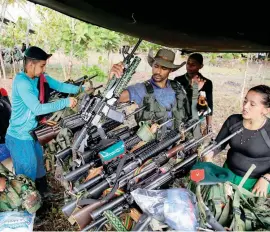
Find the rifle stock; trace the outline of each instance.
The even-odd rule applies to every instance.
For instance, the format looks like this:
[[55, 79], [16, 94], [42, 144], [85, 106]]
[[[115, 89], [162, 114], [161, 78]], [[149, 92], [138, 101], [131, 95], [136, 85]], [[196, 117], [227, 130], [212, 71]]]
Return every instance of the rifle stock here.
[[[156, 141], [152, 141], [142, 147], [136, 151], [135, 151], [133, 155], [136, 159], [125, 166], [124, 166], [119, 177], [121, 177], [131, 172], [145, 161], [150, 158], [161, 152], [169, 146], [173, 144], [179, 140], [182, 135], [176, 130], [171, 130], [167, 135], [165, 139], [159, 142]], [[110, 187], [111, 183], [114, 183], [113, 179], [114, 180], [116, 176], [117, 175], [113, 174], [107, 178], [90, 189], [85, 193], [85, 197], [97, 198], [101, 195], [104, 190]], [[184, 149], [183, 145], [179, 145], [177, 149], [171, 150], [170, 155], [171, 157], [173, 153], [175, 154], [182, 149]], [[87, 213], [87, 210], [83, 211]], [[193, 127], [189, 127], [189, 129], [191, 128]], [[148, 145], [152, 144], [152, 146]]]
[[76, 213], [72, 215], [72, 217], [76, 222], [78, 225], [80, 230], [84, 228], [88, 225], [89, 225], [91, 220], [90, 215], [89, 213], [98, 208], [102, 206], [104, 204], [101, 200], [91, 204], [90, 204], [84, 207]]
[[[177, 164], [173, 167], [167, 172], [158, 176], [150, 177], [147, 182], [145, 181], [145, 186], [137, 185], [135, 188], [131, 189], [131, 191], [137, 188], [137, 187], [141, 187], [146, 189], [153, 190], [159, 188], [173, 179], [176, 173], [178, 173], [186, 166], [191, 164], [195, 161], [198, 156], [197, 152], [191, 156], [181, 162]], [[129, 194], [125, 194], [118, 197], [114, 199], [108, 203], [103, 205], [97, 209], [96, 209], [91, 212], [87, 222], [91, 223], [91, 221], [95, 220], [100, 217], [105, 210], [111, 210], [120, 204], [122, 204], [126, 199], [128, 203], [132, 203], [132, 199], [130, 193]], [[211, 151], [212, 151], [218, 147], [222, 144], [230, 139], [243, 130], [243, 128], [241, 128], [214, 146], [208, 146], [211, 147], [211, 148], [203, 153], [202, 156], [206, 155]], [[218, 230], [223, 229], [216, 222], [213, 218], [209, 217], [209, 222], [211, 222], [212, 226], [218, 229]]]
[[40, 130], [35, 131], [36, 136], [38, 140], [42, 146], [46, 144], [57, 136], [61, 129], [59, 126], [60, 125], [56, 125], [52, 127], [50, 126], [46, 127]]
[[[73, 217], [78, 224], [80, 228], [81, 229], [90, 224], [92, 219], [91, 216], [91, 212], [96, 209], [97, 209], [96, 205], [89, 205], [87, 206], [86, 206], [80, 210], [73, 214]], [[181, 144], [170, 149], [167, 154], [168, 156], [172, 156], [176, 154], [178, 152], [182, 150], [188, 145], [193, 144], [191, 143], [195, 141], [193, 140], [191, 140], [191, 141], [185, 144]], [[96, 193], [95, 197], [100, 194], [101, 191], [98, 191], [98, 189], [104, 190], [106, 186], [106, 188], [110, 187], [109, 183], [108, 181], [104, 181], [95, 187], [95, 193]], [[102, 207], [102, 205], [106, 203], [106, 201], [102, 201], [101, 199], [99, 206], [98, 204], [98, 207]], [[127, 182], [125, 179], [122, 183], [125, 185]], [[121, 185], [120, 188], [124, 187], [125, 186]], [[129, 174], [127, 171], [127, 175]], [[122, 180], [125, 178], [121, 178]], [[178, 137], [176, 140], [179, 139]]]

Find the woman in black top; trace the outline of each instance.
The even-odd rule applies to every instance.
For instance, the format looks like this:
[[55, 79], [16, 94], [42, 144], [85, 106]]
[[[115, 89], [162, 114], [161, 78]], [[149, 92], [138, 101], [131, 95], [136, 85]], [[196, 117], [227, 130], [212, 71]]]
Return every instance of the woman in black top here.
[[204, 160], [208, 162], [212, 162], [212, 157], [220, 151], [224, 149], [229, 144], [230, 148], [227, 154], [227, 159], [224, 165], [224, 167], [232, 171], [235, 176], [234, 183], [238, 185], [252, 164], [256, 165], [255, 169], [251, 174], [249, 179], [245, 183], [243, 187], [248, 190], [260, 196], [266, 196], [270, 189], [269, 183], [270, 179], [270, 119], [266, 116], [270, 111], [270, 87], [263, 85], [252, 87], [248, 92], [243, 103], [242, 114], [235, 114], [230, 116], [225, 122], [216, 138], [216, 142], [219, 142], [243, 126], [244, 130], [222, 145], [219, 149], [205, 157]]
[[[189, 56], [186, 66], [187, 73], [181, 76], [175, 77], [175, 80], [181, 83], [185, 89], [186, 90], [190, 105], [190, 108], [192, 108], [192, 101], [193, 91], [198, 91], [200, 95], [203, 91], [205, 93], [208, 106], [211, 110], [211, 111], [206, 118], [207, 126], [207, 131], [210, 132], [212, 131], [212, 126], [213, 104], [213, 86], [212, 81], [203, 76], [199, 71], [203, 68], [203, 58], [201, 54], [197, 53], [194, 53]], [[197, 98], [196, 101], [197, 103]]]

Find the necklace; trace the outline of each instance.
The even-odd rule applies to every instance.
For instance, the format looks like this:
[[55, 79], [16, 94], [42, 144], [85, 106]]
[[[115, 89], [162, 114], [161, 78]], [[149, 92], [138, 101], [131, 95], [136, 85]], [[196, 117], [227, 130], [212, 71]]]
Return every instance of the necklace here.
[[241, 134], [241, 138], [240, 143], [242, 144], [246, 142], [247, 142], [254, 137], [255, 137], [255, 136], [260, 129], [262, 128], [266, 121], [266, 119], [265, 119], [260, 128], [256, 130], [255, 129], [255, 133], [254, 131], [253, 133], [250, 137], [245, 140], [243, 140], [243, 136], [244, 132], [243, 134], [244, 130], [242, 130]]

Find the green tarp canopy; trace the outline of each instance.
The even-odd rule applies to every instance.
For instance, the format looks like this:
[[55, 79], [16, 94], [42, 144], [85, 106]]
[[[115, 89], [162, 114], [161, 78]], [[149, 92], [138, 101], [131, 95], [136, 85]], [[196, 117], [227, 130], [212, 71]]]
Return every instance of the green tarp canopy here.
[[[206, 52], [270, 52], [270, 35], [268, 32], [268, 20], [264, 20], [263, 14], [257, 11], [250, 13], [245, 8], [241, 9], [241, 4], [239, 1], [240, 11], [236, 6], [224, 1], [215, 1], [212, 6], [209, 2], [183, 1], [132, 1], [128, 0], [124, 1], [84, 0], [28, 0], [31, 2], [45, 6], [72, 17], [101, 27], [126, 34], [168, 47], [191, 51]], [[259, 28], [262, 32], [254, 32]], [[244, 32], [249, 30], [253, 32]]]

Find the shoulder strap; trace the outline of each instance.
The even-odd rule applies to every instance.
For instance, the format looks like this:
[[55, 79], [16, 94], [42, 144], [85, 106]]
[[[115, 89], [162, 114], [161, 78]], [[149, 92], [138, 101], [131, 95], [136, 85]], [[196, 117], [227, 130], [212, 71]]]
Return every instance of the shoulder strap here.
[[173, 90], [176, 91], [178, 89], [177, 84], [179, 82], [173, 81], [175, 80], [170, 80], [170, 83]]
[[270, 148], [270, 139], [268, 134], [264, 128], [261, 130], [261, 132], [262, 136], [266, 143], [269, 148]]
[[181, 85], [178, 81], [172, 80], [170, 80], [170, 82], [172, 89], [176, 92], [180, 90], [182, 90], [186, 95], [186, 92], [183, 86], [184, 85]]
[[152, 85], [149, 81], [145, 81], [144, 84], [146, 88], [147, 93], [149, 94], [153, 94], [154, 92], [153, 86]]
[[238, 128], [239, 130], [242, 125], [242, 120], [240, 120], [240, 121], [234, 124], [230, 127], [229, 126], [229, 131], [232, 133], [236, 131]]
[[39, 99], [42, 104], [45, 103], [46, 103], [45, 100], [45, 86], [46, 78], [44, 74], [41, 74], [39, 78], [39, 88], [40, 86], [39, 93]]

